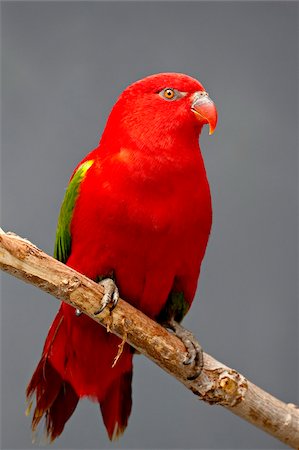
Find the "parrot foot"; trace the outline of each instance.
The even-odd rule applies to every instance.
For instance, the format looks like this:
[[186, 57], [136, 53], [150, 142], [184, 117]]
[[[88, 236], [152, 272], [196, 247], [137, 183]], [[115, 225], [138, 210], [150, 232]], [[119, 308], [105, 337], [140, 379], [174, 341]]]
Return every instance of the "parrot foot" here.
[[194, 364], [194, 374], [188, 377], [188, 380], [193, 380], [197, 378], [201, 373], [203, 366], [203, 350], [201, 346], [192, 333], [188, 330], [183, 327], [177, 322], [173, 319], [172, 319], [164, 325], [173, 332], [182, 342], [185, 346], [187, 351], [187, 355], [185, 360], [184, 365]]
[[78, 318], [81, 314], [82, 316], [82, 311], [78, 308], [76, 308], [75, 310], [75, 314]]
[[104, 294], [101, 302], [101, 306], [98, 310], [94, 312], [94, 315], [97, 315], [101, 313], [109, 304], [109, 303], [113, 303], [112, 304], [111, 310], [113, 310], [117, 304], [119, 299], [119, 291], [116, 285], [112, 279], [110, 278], [104, 278], [99, 284], [103, 286], [104, 288]]

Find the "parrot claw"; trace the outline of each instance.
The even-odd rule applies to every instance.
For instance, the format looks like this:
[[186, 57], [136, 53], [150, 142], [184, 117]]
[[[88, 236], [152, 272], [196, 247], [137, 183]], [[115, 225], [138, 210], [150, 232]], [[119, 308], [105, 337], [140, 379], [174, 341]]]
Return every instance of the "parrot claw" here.
[[173, 331], [176, 336], [182, 341], [186, 348], [187, 352], [186, 358], [183, 364], [188, 365], [194, 364], [194, 374], [188, 377], [188, 380], [193, 380], [197, 378], [201, 373], [203, 366], [203, 350], [201, 346], [192, 333], [188, 330], [187, 330], [174, 320], [172, 318], [166, 325], [166, 327]]
[[82, 311], [78, 308], [76, 308], [75, 313], [75, 314], [78, 318], [82, 313]]
[[116, 306], [118, 302], [119, 298], [119, 291], [116, 285], [112, 279], [110, 278], [105, 278], [98, 284], [101, 284], [104, 288], [105, 293], [104, 294], [101, 302], [101, 306], [98, 310], [94, 312], [94, 315], [98, 315], [110, 304], [108, 303], [112, 303], [111, 310], [113, 310]]

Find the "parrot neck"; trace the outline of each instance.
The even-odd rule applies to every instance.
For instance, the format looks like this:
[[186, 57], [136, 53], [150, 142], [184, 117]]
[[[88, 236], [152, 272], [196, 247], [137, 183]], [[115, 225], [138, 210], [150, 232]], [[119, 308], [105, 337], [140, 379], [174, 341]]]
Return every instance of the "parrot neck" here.
[[102, 149], [105, 148], [106, 152], [111, 154], [119, 152], [124, 146], [131, 151], [142, 152], [152, 156], [153, 157], [157, 156], [159, 159], [163, 155], [177, 159], [188, 159], [196, 154], [200, 153], [199, 138], [202, 126], [195, 127], [188, 124], [181, 128], [171, 123], [167, 129], [157, 123], [152, 124], [147, 121], [137, 120], [131, 123], [125, 120], [121, 120], [115, 115], [111, 114], [108, 120], [99, 145]]

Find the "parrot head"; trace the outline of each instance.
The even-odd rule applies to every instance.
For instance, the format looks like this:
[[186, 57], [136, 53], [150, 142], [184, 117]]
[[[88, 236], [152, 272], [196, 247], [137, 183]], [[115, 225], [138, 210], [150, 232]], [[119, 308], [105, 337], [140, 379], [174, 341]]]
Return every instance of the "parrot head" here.
[[142, 145], [152, 145], [162, 141], [163, 145], [172, 145], [176, 139], [188, 136], [198, 138], [202, 128], [205, 124], [209, 125], [209, 135], [214, 132], [217, 122], [217, 111], [214, 103], [200, 82], [193, 78], [184, 74], [176, 73], [162, 73], [149, 76], [134, 83], [125, 89], [112, 109], [106, 128], [120, 131], [123, 136], [124, 132], [132, 140]]

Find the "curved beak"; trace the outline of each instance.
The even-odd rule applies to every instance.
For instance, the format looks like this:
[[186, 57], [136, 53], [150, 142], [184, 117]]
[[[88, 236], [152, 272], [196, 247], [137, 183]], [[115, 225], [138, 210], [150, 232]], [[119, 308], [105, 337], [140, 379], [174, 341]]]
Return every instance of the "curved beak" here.
[[209, 123], [209, 134], [212, 135], [215, 130], [217, 123], [217, 111], [216, 107], [214, 103], [210, 98], [207, 92], [203, 91], [197, 91], [193, 96], [193, 101], [191, 106], [191, 110], [193, 111], [196, 116], [198, 120], [202, 121], [204, 123]]

